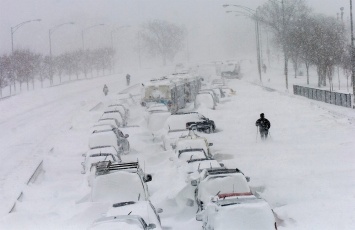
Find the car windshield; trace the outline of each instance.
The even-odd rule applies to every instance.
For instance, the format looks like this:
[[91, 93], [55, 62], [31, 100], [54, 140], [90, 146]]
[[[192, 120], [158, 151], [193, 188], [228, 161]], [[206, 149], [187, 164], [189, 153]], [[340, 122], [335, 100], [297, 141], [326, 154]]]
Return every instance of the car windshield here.
[[237, 225], [239, 229], [268, 230], [275, 230], [274, 224], [275, 220], [272, 212], [269, 206], [265, 201], [261, 203], [249, 203], [233, 205], [221, 207], [214, 214], [214, 230], [235, 230]]
[[123, 171], [112, 171], [110, 173], [95, 177], [92, 187], [91, 197], [92, 201], [99, 202], [105, 202], [116, 203], [128, 201], [132, 201], [145, 200], [146, 196], [140, 176], [136, 173], [134, 173]]
[[189, 151], [179, 152], [178, 158], [184, 161], [188, 161], [190, 160], [202, 158], [206, 158], [205, 152], [201, 151], [196, 150], [198, 151]]
[[180, 151], [178, 150], [195, 149], [202, 149], [206, 152], [208, 151], [205, 140], [201, 138], [196, 138], [194, 139], [181, 139], [177, 142], [176, 147], [177, 150]]
[[246, 180], [242, 173], [232, 173], [230, 174], [223, 174], [213, 175], [209, 176], [200, 182], [199, 187], [199, 198], [207, 202], [214, 196], [221, 193], [246, 193], [251, 191]]

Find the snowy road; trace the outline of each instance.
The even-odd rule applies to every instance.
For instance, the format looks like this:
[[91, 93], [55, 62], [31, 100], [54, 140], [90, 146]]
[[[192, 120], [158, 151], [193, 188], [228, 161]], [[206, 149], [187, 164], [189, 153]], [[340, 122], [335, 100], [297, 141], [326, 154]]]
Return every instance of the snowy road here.
[[[355, 225], [354, 219], [355, 187], [355, 159], [353, 155], [355, 148], [354, 136], [355, 124], [341, 116], [337, 116], [303, 98], [267, 91], [243, 81], [233, 80], [228, 85], [237, 91], [237, 95], [223, 100], [215, 110], [202, 109], [198, 111], [216, 122], [218, 132], [206, 136], [210, 142], [214, 143], [212, 150], [216, 158], [229, 167], [237, 167], [251, 178], [251, 184], [270, 204], [276, 213], [283, 221], [278, 229], [352, 229]], [[86, 86], [85, 92], [75, 92], [75, 86], [62, 86], [71, 96], [65, 96], [47, 105], [33, 110], [26, 115], [19, 115], [15, 118], [1, 119], [1, 146], [5, 146], [8, 151], [20, 150], [12, 156], [1, 154], [2, 161], [11, 159], [8, 173], [3, 167], [0, 172], [3, 182], [9, 183], [8, 176], [19, 177], [18, 172], [10, 169], [26, 163], [17, 164], [26, 152], [29, 158], [43, 156], [45, 161], [45, 173], [36, 184], [26, 187], [24, 200], [20, 202], [15, 212], [0, 219], [0, 229], [12, 229], [85, 229], [109, 207], [102, 204], [83, 202], [89, 191], [80, 172], [81, 153], [86, 152], [89, 128], [93, 123], [97, 112], [89, 112], [89, 107], [102, 100], [101, 87], [107, 80], [116, 81], [113, 77], [109, 79], [98, 79]], [[199, 229], [201, 225], [194, 217], [195, 209], [179, 206], [177, 198], [181, 194], [180, 189], [184, 187], [183, 180], [169, 158], [171, 153], [162, 150], [159, 141], [153, 142], [152, 136], [144, 127], [122, 130], [128, 133], [132, 151], [124, 160], [139, 159], [145, 166], [147, 172], [153, 174], [153, 181], [148, 184], [154, 206], [163, 208], [162, 221], [164, 229]], [[261, 142], [257, 135], [255, 122], [262, 111], [271, 122], [271, 141]], [[41, 132], [35, 138], [33, 133], [40, 128]], [[114, 88], [120, 90], [125, 86], [117, 84]], [[54, 146], [53, 151], [47, 154], [39, 153], [47, 151]], [[140, 81], [146, 81], [145, 75], [140, 75]], [[54, 119], [60, 119], [52, 125]], [[132, 111], [140, 111], [138, 107]], [[56, 97], [54, 92], [50, 97]], [[332, 110], [338, 110], [333, 105]], [[26, 127], [25, 133], [22, 126]]]

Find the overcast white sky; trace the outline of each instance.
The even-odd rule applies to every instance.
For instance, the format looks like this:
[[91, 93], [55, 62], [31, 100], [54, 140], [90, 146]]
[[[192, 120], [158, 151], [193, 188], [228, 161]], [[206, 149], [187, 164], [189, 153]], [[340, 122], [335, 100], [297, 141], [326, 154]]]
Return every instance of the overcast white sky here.
[[[122, 45], [121, 50], [129, 46], [132, 52], [135, 44], [133, 44], [135, 32], [141, 23], [150, 19], [163, 19], [185, 26], [189, 32], [189, 42], [190, 52], [219, 57], [223, 56], [226, 52], [233, 56], [233, 52], [244, 52], [251, 44], [254, 34], [253, 24], [249, 19], [226, 14], [222, 5], [226, 3], [243, 5], [254, 8], [266, 2], [267, 0], [170, 0], [0, 0], [0, 54], [9, 53], [11, 49], [11, 28], [24, 21], [41, 18], [42, 22], [31, 22], [18, 29], [14, 34], [14, 48], [27, 48], [37, 52], [48, 54], [49, 50], [48, 31], [55, 26], [64, 23], [73, 21], [76, 25], [65, 25], [52, 34], [53, 54], [55, 55], [65, 51], [82, 47], [81, 33], [82, 29], [97, 24], [104, 23], [105, 25], [85, 31], [85, 42], [94, 47], [110, 46], [111, 42], [111, 31], [122, 25], [130, 25], [130, 28], [122, 29], [113, 35], [115, 46]], [[349, 19], [349, 0], [309, 0], [305, 1], [317, 12], [335, 16], [341, 6], [345, 6], [345, 20]]]

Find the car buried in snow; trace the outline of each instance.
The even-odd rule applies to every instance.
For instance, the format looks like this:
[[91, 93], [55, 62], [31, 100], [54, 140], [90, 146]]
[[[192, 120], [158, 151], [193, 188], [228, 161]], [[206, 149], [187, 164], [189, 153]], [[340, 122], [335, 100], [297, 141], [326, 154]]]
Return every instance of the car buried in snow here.
[[199, 92], [196, 97], [194, 107], [197, 108], [201, 107], [205, 107], [209, 109], [215, 110], [215, 109], [217, 105], [216, 99], [215, 99], [213, 94], [210, 92]]
[[254, 196], [251, 192], [247, 193], [239, 193], [235, 192], [233, 193], [221, 193], [211, 199], [211, 200], [201, 212], [196, 214], [196, 220], [203, 222], [203, 229], [208, 230], [228, 230], [241, 229], [264, 230], [277, 230], [277, 227], [274, 214], [271, 208], [267, 202], [261, 198]]
[[206, 205], [210, 202], [211, 198], [219, 194], [232, 193], [241, 193], [250, 194], [251, 190], [248, 184], [250, 178], [245, 176], [239, 169], [215, 168], [203, 170], [200, 174], [199, 179], [190, 181], [192, 186], [197, 186], [195, 193], [195, 199], [198, 208], [198, 212], [204, 210]]
[[130, 112], [128, 108], [124, 105], [123, 104], [119, 104], [115, 103], [117, 104], [110, 104], [108, 107], [109, 110], [113, 110], [117, 111], [116, 110], [120, 111], [123, 116], [124, 120], [126, 120], [126, 122], [129, 116], [129, 112]]
[[109, 109], [105, 111], [104, 112], [100, 119], [111, 118], [113, 118], [117, 120], [120, 126], [121, 127], [125, 127], [127, 125], [127, 121], [124, 116], [119, 110]]
[[105, 161], [117, 162], [121, 162], [121, 159], [117, 151], [114, 147], [110, 146], [100, 146], [89, 150], [87, 153], [82, 154], [83, 158], [84, 156], [84, 161], [80, 164], [84, 167], [83, 168], [82, 174], [84, 174], [88, 171], [90, 171], [91, 167], [95, 166], [98, 162]]
[[168, 117], [165, 123], [165, 129], [174, 130], [189, 129], [193, 128], [192, 125], [196, 124], [196, 130], [200, 132], [210, 133], [215, 131], [216, 127], [215, 122], [197, 112], [187, 112], [183, 113], [177, 113], [172, 115]]
[[[106, 222], [112, 220], [112, 226], [116, 226], [122, 223], [128, 224], [128, 226], [133, 227], [137, 226], [142, 227], [137, 229], [152, 229], [161, 230], [161, 223], [159, 215], [163, 210], [160, 208], [156, 209], [150, 201], [130, 201], [115, 203], [112, 206], [107, 212], [105, 218]], [[114, 229], [132, 229], [127, 227], [125, 228], [116, 228]], [[110, 217], [115, 217], [111, 219]]]
[[98, 126], [94, 126], [93, 131], [89, 138], [89, 147], [92, 148], [100, 146], [113, 146], [118, 150], [120, 154], [128, 154], [130, 150], [130, 145], [128, 140], [126, 139], [130, 136], [128, 134], [124, 134], [118, 129], [114, 127], [110, 127], [109, 125], [102, 125]]
[[108, 161], [98, 162], [94, 169], [95, 176], [92, 181], [91, 192], [91, 201], [96, 202], [104, 202], [113, 203], [129, 201], [146, 201], [149, 199], [149, 195], [147, 183], [152, 180], [152, 176], [143, 172], [138, 162], [114, 163]]
[[[204, 137], [199, 136], [195, 134], [193, 130], [189, 130], [189, 131], [188, 135], [179, 138], [176, 142], [175, 152], [179, 157], [180, 159], [180, 155], [185, 152], [189, 152], [189, 150], [194, 149], [202, 149], [207, 158], [212, 158], [212, 154], [210, 148], [208, 147], [213, 146], [213, 143], [209, 143], [207, 139]], [[191, 155], [191, 153], [188, 154]], [[197, 154], [200, 155], [202, 154]]]

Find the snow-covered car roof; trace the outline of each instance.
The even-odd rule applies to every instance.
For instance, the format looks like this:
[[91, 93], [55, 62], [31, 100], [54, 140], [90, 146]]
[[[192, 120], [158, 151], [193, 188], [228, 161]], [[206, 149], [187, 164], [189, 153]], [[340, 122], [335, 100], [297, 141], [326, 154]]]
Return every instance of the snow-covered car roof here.
[[208, 158], [208, 156], [204, 150], [205, 149], [199, 148], [201, 149], [196, 148], [194, 149], [187, 149], [179, 150], [178, 153], [178, 157], [180, 160], [187, 161], [193, 160], [195, 159]]
[[127, 202], [122, 202], [113, 204], [112, 208], [110, 208], [107, 212], [107, 216], [113, 216], [126, 215], [130, 212], [130, 215], [134, 215], [142, 217], [147, 224], [151, 223], [155, 224], [157, 228], [155, 229], [161, 229], [160, 226], [160, 221], [157, 216], [156, 211], [153, 210], [154, 206], [153, 207], [150, 201], [129, 201]]
[[119, 122], [114, 118], [102, 118], [104, 119], [99, 119], [96, 124], [98, 125], [105, 124], [115, 126], [117, 129], [120, 125]]
[[89, 138], [89, 148], [92, 148], [102, 146], [112, 146], [116, 148], [117, 149], [119, 149], [117, 143], [117, 138], [116, 134], [112, 131], [98, 131], [100, 132], [95, 132], [90, 135]]
[[170, 112], [166, 111], [161, 111], [159, 112], [154, 112], [149, 114], [147, 118], [147, 125], [149, 130], [153, 132], [163, 129], [164, 125], [164, 121], [170, 116]]
[[206, 107], [210, 109], [214, 109], [215, 107], [215, 100], [213, 96], [210, 92], [201, 92], [197, 94], [196, 97], [195, 102], [196, 100], [196, 105], [199, 106]]
[[112, 111], [106, 111], [102, 114], [101, 119], [108, 118], [115, 118], [121, 125], [123, 122], [123, 117], [120, 111], [110, 110]]
[[250, 192], [250, 188], [247, 181], [245, 177], [242, 173], [230, 173], [228, 174], [220, 174], [210, 175], [202, 180], [200, 182], [198, 186], [198, 195], [199, 199], [205, 203], [205, 204], [210, 201], [210, 199], [219, 193], [246, 193]]
[[95, 124], [92, 128], [92, 132], [102, 131], [106, 131], [113, 130], [115, 127], [116, 129], [116, 127], [110, 124]]
[[108, 174], [100, 176], [94, 177], [91, 193], [91, 200], [95, 202], [103, 202], [116, 203], [120, 202], [131, 201], [146, 200], [148, 197], [142, 183], [142, 181], [138, 173], [134, 173], [123, 171], [120, 171]]
[[189, 139], [185, 137], [186, 138], [180, 138], [176, 143], [176, 150], [177, 152], [181, 150], [188, 149], [192, 149], [190, 148], [197, 149], [203, 149], [207, 154], [209, 149], [206, 142], [207, 141], [205, 138], [199, 137], [191, 139]]
[[238, 199], [234, 198], [233, 201], [227, 199], [221, 200], [221, 204], [211, 204], [211, 208], [207, 207], [207, 209], [216, 210], [210, 214], [214, 217], [209, 216], [209, 219], [212, 219], [214, 228], [216, 230], [235, 230], [237, 225], [239, 229], [268, 230], [275, 230], [275, 218], [271, 209], [267, 202], [261, 199], [256, 198], [252, 196], [251, 198], [242, 199]]
[[123, 115], [125, 115], [127, 111], [126, 107], [124, 105], [120, 104], [112, 104], [111, 106], [110, 104], [106, 110], [107, 111], [118, 111]]

